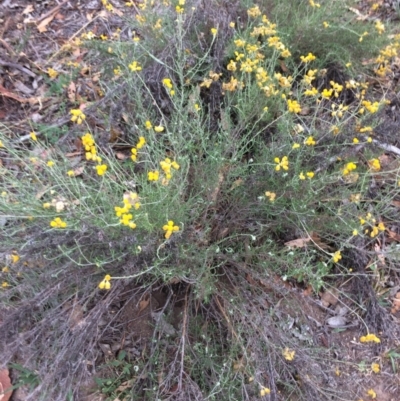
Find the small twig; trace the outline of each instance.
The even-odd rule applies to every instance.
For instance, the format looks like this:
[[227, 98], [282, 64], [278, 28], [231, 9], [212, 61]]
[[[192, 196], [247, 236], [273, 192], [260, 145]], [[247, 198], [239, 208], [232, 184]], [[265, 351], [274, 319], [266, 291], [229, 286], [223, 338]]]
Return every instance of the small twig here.
[[181, 391], [182, 387], [183, 372], [185, 351], [185, 338], [186, 334], [187, 318], [187, 290], [185, 296], [183, 323], [182, 324], [181, 346], [182, 347], [181, 354], [181, 363], [179, 376], [178, 387], [178, 391]]
[[0, 65], [2, 66], [15, 68], [21, 71], [34, 78], [36, 77], [36, 74], [35, 74], [31, 71], [20, 65], [15, 63], [5, 61], [0, 59]]
[[374, 143], [379, 147], [389, 152], [391, 152], [399, 156], [400, 156], [400, 150], [398, 147], [388, 144], [379, 142], [378, 140], [373, 139], [373, 143]]

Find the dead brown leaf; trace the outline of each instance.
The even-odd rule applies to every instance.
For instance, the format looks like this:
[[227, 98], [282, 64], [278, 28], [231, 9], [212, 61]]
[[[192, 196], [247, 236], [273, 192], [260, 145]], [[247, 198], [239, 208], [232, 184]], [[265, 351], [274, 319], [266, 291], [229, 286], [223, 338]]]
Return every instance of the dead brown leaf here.
[[400, 208], [400, 201], [394, 200], [392, 200], [391, 203], [392, 205]]
[[37, 26], [39, 33], [43, 33], [47, 31], [47, 26], [54, 18], [56, 14], [54, 13], [41, 21]]
[[71, 102], [75, 102], [76, 98], [76, 86], [74, 82], [72, 81], [71, 81], [67, 89], [67, 94], [68, 98]]
[[25, 15], [33, 12], [34, 10], [34, 9], [33, 5], [29, 5], [23, 10], [22, 14]]
[[307, 245], [311, 240], [311, 238], [309, 237], [307, 238], [300, 238], [286, 242], [284, 245], [290, 248], [303, 248], [307, 246]]
[[400, 242], [400, 234], [397, 233], [393, 231], [387, 229], [386, 231], [388, 236], [387, 240], [392, 241]]
[[[4, 369], [0, 370], [0, 401], [8, 401], [10, 398], [13, 392], [10, 388], [12, 387], [11, 381], [9, 376], [9, 372], [8, 369]], [[7, 390], [10, 389], [10, 391]]]
[[337, 304], [338, 300], [338, 295], [339, 291], [336, 289], [332, 289], [328, 290], [324, 291], [326, 292], [320, 293], [321, 301], [321, 302], [323, 306], [328, 307], [331, 305], [335, 306]]
[[148, 299], [144, 299], [139, 302], [139, 312], [140, 312], [146, 308], [149, 304], [150, 300], [150, 297], [146, 298]]

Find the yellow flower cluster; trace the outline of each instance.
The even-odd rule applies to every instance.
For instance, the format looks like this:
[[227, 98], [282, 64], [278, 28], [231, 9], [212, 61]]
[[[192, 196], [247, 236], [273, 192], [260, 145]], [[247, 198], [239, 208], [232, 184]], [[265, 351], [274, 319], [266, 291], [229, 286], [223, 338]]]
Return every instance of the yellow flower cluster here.
[[301, 112], [301, 107], [299, 103], [295, 100], [288, 99], [287, 102], [288, 111], [291, 113], [296, 113], [296, 114]]
[[213, 82], [217, 81], [222, 74], [223, 73], [215, 73], [214, 71], [210, 71], [209, 74], [209, 78], [205, 78], [201, 84], [200, 83], [200, 87], [204, 87], [209, 88]]
[[104, 175], [108, 167], [106, 166], [108, 165], [102, 164], [101, 165], [97, 165], [96, 168], [97, 174], [100, 176]]
[[109, 0], [101, 0], [101, 1], [103, 5], [108, 11], [113, 12], [114, 10], [114, 8], [112, 4], [107, 1]]
[[168, 180], [172, 178], [171, 169], [171, 168], [177, 170], [181, 167], [179, 165], [176, 161], [172, 161], [168, 158], [165, 158], [164, 160], [160, 162], [161, 169], [164, 171], [166, 179]]
[[289, 163], [288, 158], [287, 156], [283, 156], [282, 159], [281, 159], [277, 157], [273, 161], [278, 164], [275, 166], [275, 170], [278, 171], [280, 171], [281, 167], [284, 170], [288, 170], [289, 168]]
[[380, 365], [377, 363], [373, 363], [372, 362], [371, 367], [372, 372], [377, 373], [381, 372], [380, 371]]
[[368, 163], [371, 169], [371, 170], [376, 171], [380, 171], [381, 167], [380, 162], [380, 160], [376, 158], [369, 160]]
[[71, 120], [72, 122], [76, 122], [78, 125], [82, 123], [86, 118], [85, 114], [79, 109], [71, 109], [70, 112], [71, 116], [72, 114]]
[[[139, 140], [135, 147], [134, 146], [131, 150], [131, 160], [135, 162], [137, 161], [137, 151], [141, 149], [146, 143], [146, 141], [144, 137], [142, 136], [138, 138], [140, 139]], [[151, 123], [149, 121], [150, 125], [151, 127]]]
[[142, 68], [137, 61], [133, 61], [132, 63], [128, 65], [129, 69], [133, 72], [141, 71], [142, 69]]
[[55, 217], [50, 223], [50, 226], [54, 228], [65, 228], [67, 227], [67, 223], [60, 218], [59, 217]]
[[[260, 66], [260, 62], [266, 57], [258, 39], [260, 36], [264, 37], [269, 47], [274, 49], [279, 52], [280, 57], [286, 58], [291, 56], [290, 52], [281, 41], [281, 40], [276, 34], [276, 24], [272, 24], [265, 15], [262, 15], [261, 22], [255, 26], [250, 34], [250, 44], [240, 37], [234, 40], [235, 45], [238, 51], [235, 51], [235, 59], [230, 60], [227, 66], [228, 71], [236, 72], [237, 70], [248, 73], [255, 73], [257, 84], [267, 97], [278, 95], [279, 91], [275, 86], [277, 80], [281, 87], [290, 89], [292, 77], [285, 77], [280, 74], [275, 74], [274, 79], [268, 75], [264, 68]], [[222, 84], [223, 90], [232, 92], [245, 87], [244, 82], [239, 82], [236, 77], [231, 77], [229, 82]], [[258, 6], [248, 9], [248, 15], [252, 18], [258, 18], [261, 14]]]
[[110, 281], [112, 277], [111, 276], [107, 274], [102, 281], [98, 284], [99, 289], [104, 289], [109, 290], [111, 288], [111, 284]]
[[178, 4], [175, 8], [175, 9], [178, 14], [182, 14], [184, 12], [184, 8], [182, 6], [186, 5], [185, 4], [185, 0], [179, 0], [178, 3]]
[[171, 220], [169, 220], [166, 225], [163, 226], [163, 230], [165, 231], [165, 238], [168, 239], [171, 237], [172, 233], [180, 231], [179, 230], [179, 226], [175, 225], [173, 221]]
[[308, 179], [312, 179], [314, 177], [315, 173], [313, 172], [306, 172], [306, 173], [305, 175], [302, 171], [299, 175], [299, 177], [301, 180], [305, 180], [307, 176]]
[[360, 342], [363, 343], [372, 342], [379, 343], [382, 341], [374, 334], [368, 334], [365, 336], [360, 337]]
[[347, 163], [343, 170], [343, 175], [345, 176], [349, 174], [351, 174], [349, 173], [357, 168], [357, 167], [355, 163], [354, 162], [351, 162]]
[[159, 171], [155, 170], [156, 171], [149, 171], [148, 174], [148, 180], [151, 181], [158, 181], [159, 177]]
[[95, 143], [93, 137], [90, 133], [86, 133], [85, 135], [81, 137], [82, 143], [85, 149], [85, 154], [86, 160], [91, 160], [96, 162], [99, 163], [101, 162], [101, 159], [97, 154]]
[[316, 142], [314, 138], [312, 137], [314, 136], [309, 136], [304, 142], [305, 145], [310, 146], [315, 146], [316, 144]]
[[136, 225], [133, 221], [133, 214], [129, 213], [132, 207], [137, 211], [141, 206], [139, 197], [136, 192], [129, 192], [123, 195], [123, 202], [124, 206], [122, 207], [117, 206], [113, 208], [115, 209], [116, 216], [120, 218], [120, 223], [131, 228], [131, 229], [135, 229]]
[[276, 197], [276, 193], [268, 191], [267, 192], [266, 190], [265, 195], [269, 200], [270, 202], [274, 202]]
[[260, 392], [260, 396], [263, 397], [269, 394], [270, 394], [270, 389], [265, 387], [261, 387]]
[[371, 114], [375, 113], [379, 110], [379, 106], [380, 106], [379, 102], [376, 102], [376, 101], [372, 103], [369, 101], [362, 101], [361, 103]]
[[166, 89], [171, 96], [174, 96], [175, 92], [174, 88], [173, 90], [173, 85], [171, 79], [169, 78], [163, 78], [162, 81], [163, 84]]
[[304, 63], [308, 63], [316, 59], [316, 56], [314, 55], [310, 52], [307, 56], [300, 56], [301, 61]]
[[332, 255], [332, 259], [334, 263], [338, 263], [342, 258], [340, 249], [339, 251], [337, 251]]
[[254, 6], [254, 7], [247, 10], [247, 13], [249, 17], [255, 18], [261, 15], [261, 12], [258, 6], [259, 5]]
[[286, 360], [291, 361], [294, 359], [295, 355], [295, 351], [290, 349], [286, 347], [282, 352], [282, 354]]

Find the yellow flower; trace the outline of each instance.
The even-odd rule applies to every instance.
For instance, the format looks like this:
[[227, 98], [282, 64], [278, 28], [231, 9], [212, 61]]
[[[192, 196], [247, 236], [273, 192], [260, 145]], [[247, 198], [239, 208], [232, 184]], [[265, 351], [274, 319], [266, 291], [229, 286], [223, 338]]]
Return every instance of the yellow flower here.
[[173, 232], [178, 232], [179, 230], [179, 226], [173, 224], [175, 223], [171, 220], [169, 220], [166, 225], [163, 226], [163, 230], [165, 231], [165, 238], [168, 239], [169, 239]]
[[138, 150], [142, 148], [146, 143], [146, 141], [144, 137], [142, 136], [138, 138], [140, 139], [139, 140], [136, 146], [136, 147]]
[[304, 144], [310, 146], [314, 146], [316, 145], [316, 141], [314, 140], [313, 136], [309, 136], [304, 142]]
[[164, 127], [162, 126], [155, 126], [154, 129], [155, 132], [160, 133], [164, 131]]
[[157, 171], [149, 171], [148, 174], [148, 180], [151, 181], [157, 181], [159, 178], [159, 172]]
[[168, 78], [164, 78], [163, 80], [162, 78], [162, 82], [167, 88], [172, 89], [173, 85], [172, 84], [171, 79]]
[[175, 7], [176, 13], [181, 14], [184, 12], [184, 8], [178, 5]]
[[276, 193], [268, 191], [266, 191], [265, 194], [266, 197], [270, 199], [269, 200], [270, 202], [274, 202], [276, 197]]
[[375, 24], [375, 28], [378, 32], [379, 36], [380, 35], [385, 31], [385, 28], [381, 21], [378, 20]]
[[96, 168], [97, 174], [100, 176], [104, 175], [108, 167], [107, 165], [103, 164], [101, 165], [97, 165]]
[[329, 90], [325, 88], [321, 93], [322, 98], [327, 99], [328, 99], [332, 96], [333, 90], [334, 89], [329, 89]]
[[351, 162], [349, 162], [349, 164], [348, 162], [343, 170], [343, 174], [344, 176], [349, 174], [351, 171], [355, 170], [357, 166], [356, 165], [355, 163]]
[[367, 140], [368, 143], [372, 143], [373, 141], [372, 137], [368, 137]]
[[6, 288], [10, 286], [6, 281], [3, 281], [1, 286], [2, 288]]
[[367, 395], [371, 397], [373, 399], [377, 398], [376, 397], [376, 393], [373, 389], [369, 389], [367, 392]]
[[13, 264], [14, 262], [14, 264], [18, 262], [20, 260], [20, 256], [18, 254], [14, 253], [15, 254], [11, 254], [10, 257]]
[[211, 28], [211, 30], [210, 30], [212, 35], [215, 36], [216, 36], [218, 30], [215, 28]]
[[93, 147], [95, 143], [93, 138], [91, 134], [90, 133], [86, 133], [85, 135], [81, 137], [82, 143], [85, 148], [86, 151], [90, 151], [92, 147]]
[[375, 373], [379, 373], [380, 371], [380, 365], [377, 363], [372, 363], [371, 366], [372, 371]]
[[309, 0], [309, 3], [311, 7], [314, 7], [319, 8], [320, 6], [320, 4], [319, 3], [315, 3], [314, 0]]
[[277, 156], [274, 160], [275, 163], [277, 163], [275, 170], [278, 171], [282, 168], [282, 169], [287, 170], [289, 169], [289, 164], [288, 157], [286, 156], [284, 156], [281, 161], [280, 157], [279, 159]]
[[309, 179], [312, 179], [314, 177], [315, 173], [313, 172], [307, 172], [306, 174]]
[[148, 131], [149, 130], [152, 128], [152, 125], [150, 121], [148, 119], [145, 123], [145, 127]]
[[314, 87], [312, 89], [308, 89], [304, 91], [304, 95], [309, 96], [314, 96], [318, 94], [318, 90]]
[[58, 72], [52, 68], [48, 68], [47, 72], [48, 76], [52, 79], [54, 79], [58, 76]]
[[78, 125], [82, 123], [86, 118], [85, 114], [79, 109], [71, 109], [70, 112], [71, 116], [72, 114], [71, 120], [72, 122], [76, 122]]
[[284, 58], [287, 58], [291, 56], [291, 54], [289, 50], [285, 48], [281, 53], [280, 56]]
[[142, 68], [137, 61], [133, 61], [130, 65], [129, 63], [129, 68], [132, 72], [141, 71], [142, 69]]
[[47, 209], [51, 207], [51, 204], [48, 202], [47, 202], [43, 204], [43, 208]]
[[61, 218], [57, 217], [50, 222], [50, 226], [54, 228], [65, 228], [67, 227], [67, 223], [62, 220]]
[[368, 334], [365, 336], [360, 337], [360, 341], [361, 343], [372, 342], [379, 343], [382, 341], [374, 334]]
[[372, 103], [369, 101], [362, 101], [361, 103], [371, 114], [376, 113], [379, 109], [379, 102], [376, 102]]
[[1, 271], [4, 273], [9, 273], [10, 271], [10, 269], [6, 266], [4, 267], [3, 267]]
[[232, 60], [231, 59], [227, 66], [227, 70], [232, 71], [236, 71], [237, 67], [236, 62]]
[[160, 19], [158, 19], [155, 24], [153, 28], [156, 29], [161, 29], [162, 27], [161, 22], [163, 21]]
[[261, 15], [261, 12], [258, 6], [257, 5], [247, 10], [247, 13], [249, 17], [256, 18], [256, 17]]
[[371, 169], [371, 170], [375, 171], [379, 171], [381, 169], [380, 160], [375, 158], [370, 160], [369, 159], [368, 163]]
[[50, 167], [54, 166], [55, 162], [54, 164], [54, 161], [50, 160], [46, 163], [48, 167]]
[[75, 172], [73, 170], [69, 170], [67, 173], [67, 175], [71, 177], [74, 176], [75, 176]]
[[[131, 222], [132, 224], [133, 215], [129, 213], [126, 213], [122, 214], [120, 222], [122, 225], [129, 226]], [[136, 228], [136, 225], [135, 226]]]
[[340, 249], [339, 251], [337, 251], [332, 255], [332, 259], [334, 263], [338, 263], [342, 258]]
[[37, 137], [35, 132], [30, 132], [30, 137], [33, 141], [37, 141]]
[[359, 142], [358, 138], [354, 137], [352, 141], [353, 143], [354, 144], [358, 144]]
[[237, 48], [238, 47], [244, 47], [246, 43], [244, 40], [240, 39], [236, 39], [235, 41], [234, 39], [234, 42]]
[[290, 349], [286, 347], [282, 352], [283, 355], [286, 360], [291, 361], [293, 360], [295, 355], [295, 351]]
[[234, 22], [230, 22], [229, 25], [231, 28], [235, 28], [235, 23]]
[[300, 180], [305, 180], [306, 177], [305, 176], [303, 172], [302, 171], [299, 175]]
[[100, 289], [104, 289], [109, 290], [111, 288], [110, 279], [111, 281], [111, 276], [109, 275], [105, 275], [104, 279], [100, 282], [98, 286]]
[[357, 236], [358, 234], [358, 230], [356, 229], [354, 229], [352, 233], [353, 236]]
[[300, 144], [296, 143], [295, 142], [292, 146], [292, 149], [296, 149], [300, 147]]
[[299, 103], [295, 100], [288, 99], [290, 100], [287, 100], [288, 111], [292, 113], [296, 113], [296, 114], [301, 112], [301, 107]]
[[262, 397], [267, 395], [270, 394], [270, 389], [265, 387], [262, 387], [260, 391], [260, 396]]
[[324, 28], [328, 28], [329, 27], [329, 23], [327, 21], [323, 21], [323, 24]]
[[309, 54], [306, 56], [300, 56], [300, 58], [303, 63], [307, 63], [312, 61], [316, 59], [316, 56], [311, 53], [307, 53]]

